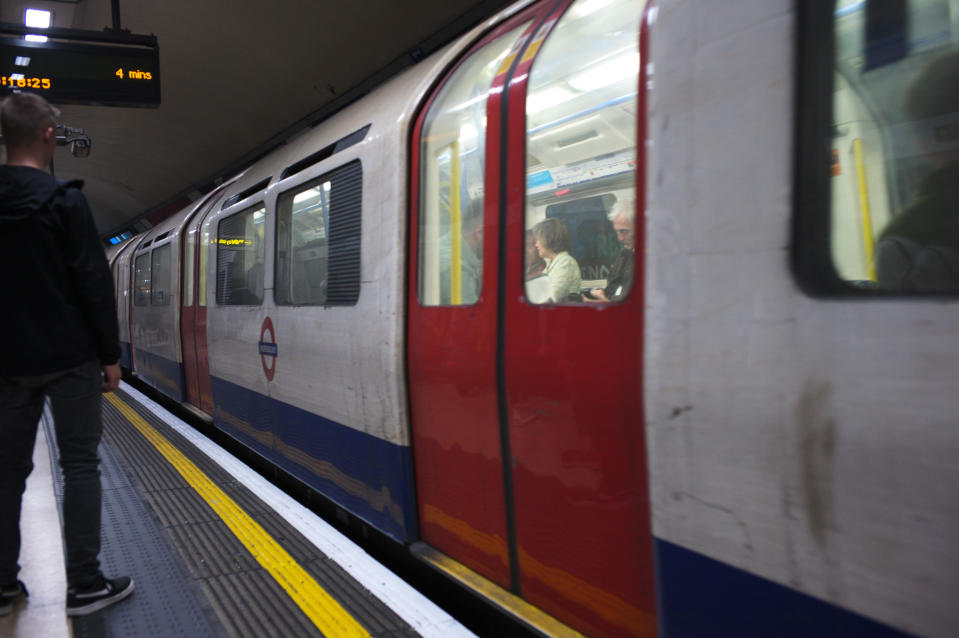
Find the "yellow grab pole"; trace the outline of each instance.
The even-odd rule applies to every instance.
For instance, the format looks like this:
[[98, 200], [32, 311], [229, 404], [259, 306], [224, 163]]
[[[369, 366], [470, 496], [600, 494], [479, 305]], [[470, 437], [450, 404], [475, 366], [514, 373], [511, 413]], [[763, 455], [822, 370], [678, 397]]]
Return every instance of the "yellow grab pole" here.
[[856, 164], [861, 214], [861, 225], [869, 279], [873, 281], [877, 280], [875, 265], [875, 250], [865, 169], [865, 165], [862, 147], [862, 141], [859, 137], [853, 141], [853, 148]]

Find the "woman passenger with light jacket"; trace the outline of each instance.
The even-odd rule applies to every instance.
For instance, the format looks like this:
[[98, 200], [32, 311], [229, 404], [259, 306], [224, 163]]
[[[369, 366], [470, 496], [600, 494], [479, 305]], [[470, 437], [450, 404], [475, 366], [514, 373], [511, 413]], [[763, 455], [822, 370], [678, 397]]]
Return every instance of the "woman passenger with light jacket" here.
[[548, 218], [538, 224], [532, 229], [536, 247], [540, 255], [548, 262], [545, 272], [549, 279], [550, 300], [555, 303], [580, 300], [581, 274], [579, 264], [569, 253], [571, 246], [569, 230], [564, 222], [555, 218]]

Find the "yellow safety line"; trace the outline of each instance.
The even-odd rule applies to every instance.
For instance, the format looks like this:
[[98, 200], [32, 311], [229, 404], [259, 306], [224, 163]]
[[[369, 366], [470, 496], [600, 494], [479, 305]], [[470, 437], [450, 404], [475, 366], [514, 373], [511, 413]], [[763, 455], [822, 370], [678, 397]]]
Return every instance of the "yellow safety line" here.
[[175, 447], [115, 394], [109, 393], [105, 397], [163, 455], [218, 515], [260, 564], [268, 571], [323, 634], [327, 636], [370, 637], [369, 633], [347, 612], [254, 520]]
[[873, 281], [877, 281], [874, 259], [874, 241], [871, 220], [871, 216], [861, 138], [856, 138], [853, 142], [853, 148], [856, 162], [861, 212], [861, 220], [864, 244], [869, 278]]

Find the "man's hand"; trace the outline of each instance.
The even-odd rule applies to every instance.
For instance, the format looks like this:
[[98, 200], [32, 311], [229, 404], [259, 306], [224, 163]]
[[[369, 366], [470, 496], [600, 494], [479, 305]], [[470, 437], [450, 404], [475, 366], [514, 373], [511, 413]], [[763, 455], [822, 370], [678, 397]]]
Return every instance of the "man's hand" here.
[[587, 295], [582, 295], [582, 300], [587, 303], [599, 303], [610, 302], [606, 295], [604, 289], [599, 288], [595, 288], [590, 291], [591, 298], [586, 296]]
[[109, 364], [102, 367], [104, 380], [101, 387], [103, 393], [111, 392], [117, 389], [122, 375], [120, 366], [117, 364]]

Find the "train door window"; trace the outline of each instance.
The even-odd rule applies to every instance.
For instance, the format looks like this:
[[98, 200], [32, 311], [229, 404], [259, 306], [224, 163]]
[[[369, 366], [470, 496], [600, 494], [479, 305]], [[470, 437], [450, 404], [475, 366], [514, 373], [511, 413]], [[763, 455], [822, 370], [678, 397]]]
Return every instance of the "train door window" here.
[[613, 0], [601, 3], [604, 11], [595, 11], [597, 0], [578, 0], [571, 5], [544, 44], [531, 69], [526, 107], [527, 129], [527, 187], [525, 224], [527, 231], [526, 272], [526, 296], [531, 303], [552, 303], [621, 300], [627, 296], [632, 282], [635, 248], [632, 238], [636, 160], [636, 129], [639, 62], [638, 39], [642, 0]]
[[135, 261], [134, 276], [135, 287], [134, 296], [134, 306], [147, 306], [150, 295], [151, 284], [150, 261], [150, 253], [145, 253], [136, 257]]
[[[817, 225], [822, 218], [829, 244], [813, 249], [823, 241], [811, 235], [800, 237], [797, 258], [801, 274], [814, 289], [839, 294], [869, 293], [928, 294], [959, 292], [959, 216], [955, 213], [959, 196], [959, 4], [949, 0], [840, 0], [817, 13], [813, 7], [804, 7], [804, 25], [809, 25], [802, 41], [811, 50], [818, 47], [823, 32], [833, 31], [833, 58], [809, 56], [803, 88], [804, 111], [822, 114], [799, 138], [800, 192], [817, 193], [803, 218]], [[808, 151], [803, 151], [805, 141], [826, 139], [828, 155], [808, 141]]]
[[200, 232], [200, 239], [199, 252], [197, 302], [199, 307], [205, 307], [207, 304], [207, 289], [209, 254], [215, 245], [213, 226], [212, 215], [208, 215], [203, 221]]
[[151, 304], [159, 306], [170, 304], [171, 280], [171, 244], [167, 244], [156, 248], [152, 251], [151, 266]]
[[362, 166], [358, 160], [279, 195], [277, 202], [276, 303], [282, 305], [354, 305], [359, 298], [362, 179]]
[[461, 64], [441, 90], [427, 112], [422, 129], [421, 149], [419, 254], [418, 291], [420, 303], [427, 306], [468, 305], [477, 303], [482, 287], [483, 229], [486, 119], [486, 98], [492, 82], [512, 47], [527, 25], [522, 25], [486, 45]]
[[216, 302], [221, 305], [258, 305], [262, 303], [263, 295], [265, 252], [264, 234], [265, 208], [264, 204], [259, 204], [219, 221], [217, 232], [217, 263]]
[[194, 287], [194, 238], [194, 233], [186, 232], [183, 234], [184, 240], [184, 248], [183, 271], [182, 281], [183, 289], [183, 305], [188, 307], [193, 305]]

